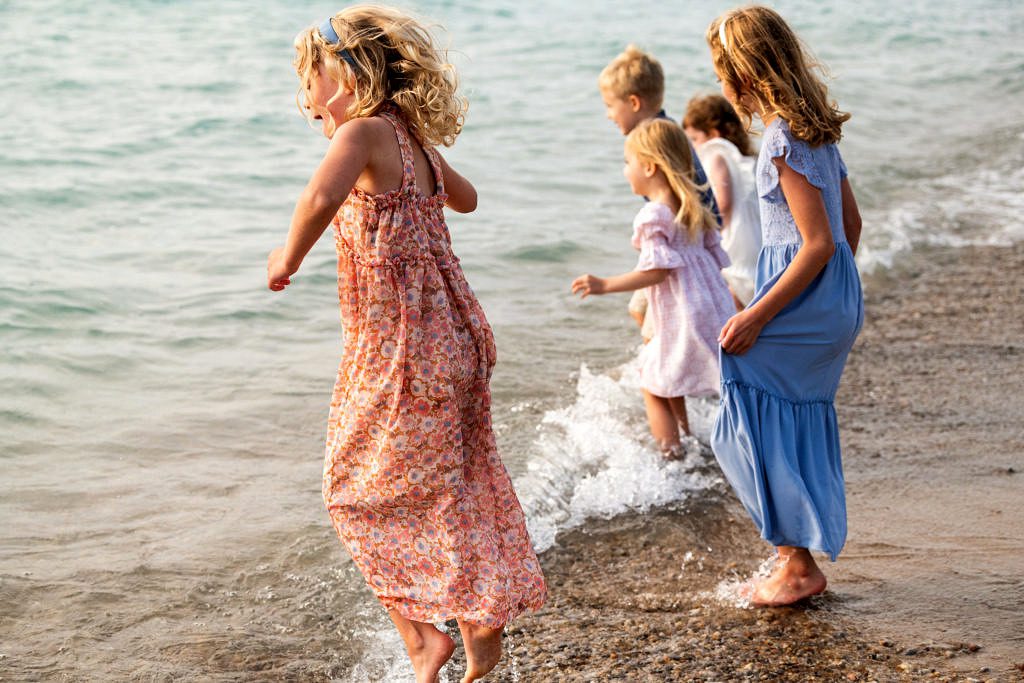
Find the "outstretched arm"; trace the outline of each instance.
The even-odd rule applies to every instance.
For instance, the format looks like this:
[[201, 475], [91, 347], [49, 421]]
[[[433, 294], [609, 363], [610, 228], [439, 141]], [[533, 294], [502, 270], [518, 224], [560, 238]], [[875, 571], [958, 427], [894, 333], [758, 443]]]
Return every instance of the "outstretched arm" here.
[[602, 278], [587, 274], [577, 277], [572, 284], [572, 293], [579, 294], [584, 298], [591, 294], [595, 295], [618, 292], [632, 291], [660, 283], [667, 277], [670, 269], [654, 269], [652, 270], [634, 271], [606, 278]]
[[477, 194], [473, 185], [465, 178], [454, 170], [440, 154], [438, 154], [444, 181], [445, 190], [448, 196], [446, 206], [459, 213], [468, 213], [474, 211], [477, 206]]
[[282, 291], [290, 282], [290, 276], [298, 270], [305, 256], [320, 237], [368, 164], [372, 151], [373, 137], [365, 119], [355, 119], [339, 127], [332, 139], [327, 152], [296, 203], [285, 245], [272, 251], [268, 258], [268, 287], [274, 291]]
[[763, 327], [814, 280], [832, 257], [835, 248], [821, 191], [809, 183], [805, 177], [792, 169], [780, 157], [773, 160], [779, 170], [779, 184], [789, 206], [803, 242], [790, 264], [769, 291], [755, 304], [730, 318], [721, 331], [719, 342], [726, 353], [743, 354], [755, 343]]

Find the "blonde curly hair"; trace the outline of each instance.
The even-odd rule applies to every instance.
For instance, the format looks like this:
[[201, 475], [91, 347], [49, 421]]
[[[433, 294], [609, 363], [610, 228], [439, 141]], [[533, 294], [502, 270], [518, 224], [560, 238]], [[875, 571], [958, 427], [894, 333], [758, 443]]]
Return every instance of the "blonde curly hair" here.
[[[829, 99], [827, 86], [814, 70], [825, 76], [824, 67], [813, 59], [795, 34], [778, 13], [767, 7], [753, 5], [732, 10], [715, 19], [708, 28], [706, 36], [716, 73], [735, 92], [738, 99], [746, 94], [751, 95], [764, 110], [765, 115], [779, 115], [787, 122], [794, 136], [813, 146], [839, 142], [842, 124], [850, 118], [850, 114], [839, 110], [835, 101]], [[748, 130], [751, 122], [751, 111], [741, 101], [734, 104]]]
[[301, 32], [295, 38], [296, 57], [293, 64], [301, 82], [296, 102], [308, 118], [303, 106], [305, 94], [322, 64], [330, 77], [338, 83], [338, 90], [331, 100], [339, 96], [346, 84], [355, 93], [355, 100], [346, 112], [348, 118], [372, 117], [390, 103], [397, 108], [420, 143], [429, 146], [452, 145], [462, 128], [467, 104], [464, 98], [457, 94], [458, 80], [454, 67], [447, 59], [447, 51], [438, 47], [428, 29], [416, 19], [392, 8], [370, 5], [358, 5], [344, 9], [329, 19], [340, 40], [329, 44], [315, 25]]
[[643, 121], [634, 128], [626, 138], [625, 147], [640, 160], [652, 163], [663, 172], [673, 193], [680, 202], [680, 208], [675, 217], [675, 221], [685, 226], [691, 242], [697, 242], [706, 230], [717, 230], [717, 220], [711, 212], [700, 200], [700, 192], [708, 186], [698, 186], [694, 180], [694, 164], [690, 146], [682, 128], [669, 120], [656, 118]]

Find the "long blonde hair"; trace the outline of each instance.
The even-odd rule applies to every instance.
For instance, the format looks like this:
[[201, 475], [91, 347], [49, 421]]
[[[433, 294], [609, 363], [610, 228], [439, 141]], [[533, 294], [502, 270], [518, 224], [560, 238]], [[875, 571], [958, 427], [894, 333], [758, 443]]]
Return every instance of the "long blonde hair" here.
[[690, 147], [682, 128], [669, 120], [655, 118], [643, 121], [630, 132], [626, 139], [626, 148], [641, 161], [652, 163], [664, 174], [673, 193], [680, 202], [680, 208], [675, 217], [676, 222], [685, 226], [691, 242], [697, 242], [706, 230], [717, 229], [717, 221], [710, 211], [700, 200], [700, 193], [703, 188], [694, 182], [694, 164]]
[[296, 55], [294, 65], [300, 80], [300, 89], [297, 98], [301, 111], [305, 92], [322, 64], [330, 77], [338, 83], [338, 90], [331, 102], [341, 94], [346, 84], [354, 91], [355, 99], [346, 113], [348, 118], [375, 116], [388, 102], [397, 107], [417, 139], [424, 145], [451, 145], [462, 128], [467, 105], [465, 99], [457, 94], [458, 81], [454, 66], [447, 61], [447, 52], [437, 46], [428, 29], [415, 19], [392, 8], [369, 5], [357, 5], [345, 9], [331, 17], [331, 23], [340, 40], [335, 44], [328, 43], [315, 25], [301, 32], [295, 38]]
[[[766, 7], [754, 5], [731, 10], [713, 21], [707, 31], [706, 38], [717, 75], [736, 93], [737, 99], [746, 93], [755, 98], [764, 111], [764, 116], [779, 115], [787, 122], [794, 136], [813, 146], [838, 142], [841, 137], [842, 124], [850, 118], [850, 114], [839, 110], [835, 101], [829, 99], [827, 87], [814, 70], [824, 73], [824, 67], [812, 58], [796, 35], [777, 12]], [[742, 102], [734, 102], [748, 129], [751, 121], [751, 112]]]

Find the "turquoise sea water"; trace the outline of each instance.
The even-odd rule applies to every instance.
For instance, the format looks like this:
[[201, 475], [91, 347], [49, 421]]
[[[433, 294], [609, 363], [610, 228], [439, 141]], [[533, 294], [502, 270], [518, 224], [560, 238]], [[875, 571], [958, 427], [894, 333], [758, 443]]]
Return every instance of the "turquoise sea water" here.
[[[400, 647], [328, 525], [319, 494], [324, 421], [340, 345], [332, 244], [323, 239], [284, 295], [264, 289], [265, 254], [283, 239], [295, 199], [326, 146], [295, 110], [291, 38], [338, 7], [325, 3], [102, 2], [0, 2], [0, 521], [0, 654], [13, 679], [233, 676], [260, 668], [344, 680], [378, 680], [403, 671]], [[715, 482], [658, 463], [648, 446], [629, 361], [638, 342], [622, 297], [574, 301], [567, 284], [582, 271], [609, 274], [633, 267], [628, 228], [638, 204], [620, 175], [622, 137], [605, 117], [595, 83], [599, 70], [630, 41], [658, 55], [667, 73], [666, 109], [678, 118], [691, 94], [716, 89], [703, 39], [704, 27], [730, 3], [573, 2], [425, 2], [412, 7], [444, 25], [470, 106], [465, 131], [446, 156], [481, 192], [478, 212], [450, 218], [455, 247], [496, 331], [500, 361], [493, 380], [496, 428], [540, 548], [552, 544], [555, 531], [603, 515], [697, 495]], [[853, 115], [841, 144], [865, 218], [864, 271], [892, 266], [918, 244], [1004, 243], [1024, 237], [1024, 47], [1024, 8], [1008, 1], [891, 3], [869, 0], [858, 3], [782, 2], [775, 4], [833, 71], [835, 96]], [[694, 404], [698, 433], [706, 429], [713, 406]]]

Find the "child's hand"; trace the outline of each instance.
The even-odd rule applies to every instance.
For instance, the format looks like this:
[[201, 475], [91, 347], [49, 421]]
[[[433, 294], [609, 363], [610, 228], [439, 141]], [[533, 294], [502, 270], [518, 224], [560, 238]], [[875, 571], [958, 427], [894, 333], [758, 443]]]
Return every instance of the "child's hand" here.
[[273, 291], [282, 291], [290, 282], [290, 276], [295, 272], [288, 268], [283, 257], [284, 253], [284, 247], [279, 247], [270, 252], [268, 258], [267, 273], [269, 289]]
[[606, 280], [589, 274], [585, 274], [575, 279], [572, 284], [572, 292], [575, 294], [580, 294], [582, 298], [586, 298], [587, 295], [592, 294], [599, 295], [605, 293], [606, 289]]
[[724, 351], [731, 354], [740, 355], [749, 350], [757, 340], [764, 325], [760, 318], [749, 309], [736, 314], [727, 321], [720, 334], [718, 341]]

